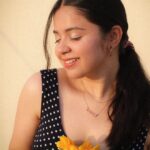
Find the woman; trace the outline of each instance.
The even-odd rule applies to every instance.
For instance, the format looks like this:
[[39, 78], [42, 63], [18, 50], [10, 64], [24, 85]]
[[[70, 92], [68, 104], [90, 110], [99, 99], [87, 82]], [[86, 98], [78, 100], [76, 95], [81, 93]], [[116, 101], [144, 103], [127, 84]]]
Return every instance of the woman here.
[[[47, 70], [42, 70], [41, 72], [34, 75], [28, 80], [24, 87], [20, 97], [13, 136], [10, 145], [10, 150], [19, 150], [40, 149], [45, 150], [49, 149], [53, 150], [57, 150], [55, 142], [59, 141], [59, 136], [66, 135], [77, 144], [81, 144], [86, 138], [94, 145], [99, 143], [101, 150], [122, 150], [120, 149], [131, 150], [148, 149], [149, 144], [150, 110], [150, 83], [144, 72], [134, 48], [132, 44], [128, 40], [128, 25], [124, 6], [120, 0], [63, 0], [58, 0], [54, 6], [51, 12], [47, 23], [44, 42], [46, 58], [47, 58]], [[56, 41], [55, 52], [63, 67], [58, 69], [48, 69], [49, 65], [49, 57], [47, 47], [48, 31], [53, 18], [54, 29], [53, 31]]]

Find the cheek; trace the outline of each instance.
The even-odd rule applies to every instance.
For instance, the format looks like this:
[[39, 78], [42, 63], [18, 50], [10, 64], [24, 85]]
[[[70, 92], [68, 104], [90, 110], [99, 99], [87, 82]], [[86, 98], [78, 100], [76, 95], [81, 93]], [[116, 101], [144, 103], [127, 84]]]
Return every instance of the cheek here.
[[82, 49], [83, 56], [90, 57], [92, 59], [93, 57], [98, 58], [99, 58], [105, 55], [106, 53], [104, 49], [103, 43], [100, 39], [96, 39], [96, 38], [94, 39], [86, 39], [82, 41], [82, 46], [81, 44], [80, 49]]
[[102, 65], [105, 61], [107, 56], [106, 53], [103, 43], [95, 40], [96, 41], [92, 40], [94, 41], [88, 40], [90, 41], [86, 41], [84, 44], [84, 47], [82, 47], [83, 49], [81, 56], [82, 56], [82, 64], [84, 67], [87, 66], [90, 68], [94, 68]]

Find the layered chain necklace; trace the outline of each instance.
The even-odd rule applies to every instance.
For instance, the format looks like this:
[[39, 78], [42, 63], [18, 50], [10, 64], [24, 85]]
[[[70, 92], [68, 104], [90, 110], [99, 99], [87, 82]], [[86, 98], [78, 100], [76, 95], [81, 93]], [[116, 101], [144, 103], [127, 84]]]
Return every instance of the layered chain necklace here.
[[[83, 93], [83, 97], [86, 105], [86, 111], [90, 114], [95, 118], [96, 118], [105, 110], [108, 105], [107, 106], [108, 102], [108, 101], [112, 100], [111, 99], [103, 101], [100, 101], [100, 97], [96, 97], [94, 96], [90, 93], [88, 91], [83, 82], [84, 81], [81, 81], [82, 85], [82, 87], [85, 89], [83, 90], [87, 92], [86, 93], [85, 92]], [[87, 95], [85, 94], [87, 93], [93, 100], [93, 102], [95, 102], [97, 104], [102, 104], [103, 102], [104, 106], [99, 112], [94, 112], [90, 107], [87, 100]]]

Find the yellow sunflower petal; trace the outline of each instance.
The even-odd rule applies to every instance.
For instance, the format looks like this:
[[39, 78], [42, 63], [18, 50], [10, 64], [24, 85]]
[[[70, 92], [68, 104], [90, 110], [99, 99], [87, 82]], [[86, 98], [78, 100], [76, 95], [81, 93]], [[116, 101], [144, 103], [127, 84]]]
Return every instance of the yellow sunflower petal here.
[[90, 150], [100, 150], [100, 146], [98, 145], [97, 145]]
[[89, 150], [93, 147], [92, 144], [91, 145], [89, 141], [84, 141], [84, 143], [83, 144], [79, 146], [79, 150]]
[[69, 149], [70, 150], [79, 150], [77, 146], [73, 145], [71, 145]]
[[64, 136], [61, 136], [59, 141], [55, 143], [58, 148], [61, 149], [66, 150], [70, 150], [70, 146], [75, 144], [72, 142], [74, 141], [71, 141], [68, 137]]

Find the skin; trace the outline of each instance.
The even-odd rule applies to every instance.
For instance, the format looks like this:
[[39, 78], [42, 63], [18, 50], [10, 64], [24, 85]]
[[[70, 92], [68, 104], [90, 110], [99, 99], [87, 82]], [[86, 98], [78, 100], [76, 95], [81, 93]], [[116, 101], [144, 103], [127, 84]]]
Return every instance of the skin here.
[[[115, 79], [118, 68], [118, 44], [120, 41], [122, 33], [121, 29], [117, 26], [113, 28], [112, 33], [104, 35], [98, 26], [91, 23], [84, 17], [73, 7], [63, 6], [56, 13], [53, 19], [54, 23], [54, 32], [56, 40], [56, 45], [55, 49], [56, 55], [64, 67], [63, 71], [64, 77], [59, 76], [60, 90], [61, 99], [63, 104], [61, 110], [62, 110], [63, 126], [67, 135], [77, 143], [80, 144], [83, 140], [88, 138], [93, 144], [100, 143], [101, 147], [103, 150], [107, 149], [105, 139], [108, 135], [110, 131], [111, 127], [111, 123], [107, 115], [107, 109], [109, 102], [106, 101], [112, 96]], [[105, 108], [106, 108], [99, 117], [95, 118], [85, 111], [86, 109], [85, 101], [83, 99], [83, 91], [85, 94], [89, 105], [91, 109], [98, 113]], [[65, 66], [65, 60], [71, 58], [78, 58], [77, 62], [73, 66], [69, 68]], [[100, 104], [93, 103], [93, 98], [94, 97], [90, 98], [88, 92], [97, 97], [100, 97], [100, 101], [105, 102]], [[86, 91], [81, 84], [82, 81], [88, 91]], [[110, 58], [110, 50], [112, 50], [113, 55]], [[110, 46], [114, 48], [110, 49]], [[115, 69], [110, 69], [113, 67]], [[75, 122], [80, 122], [78, 124]]]
[[[64, 67], [65, 71], [66, 71], [68, 77], [72, 79], [73, 78], [77, 79], [78, 78], [83, 78], [84, 82], [88, 82], [89, 86], [88, 85], [89, 90], [95, 93], [99, 97], [101, 92], [103, 97], [104, 93], [105, 95], [105, 90], [111, 81], [112, 83], [114, 79], [119, 66], [118, 61], [118, 44], [120, 40], [122, 33], [121, 29], [117, 26], [113, 28], [112, 34], [105, 35], [102, 33], [98, 26], [91, 23], [84, 17], [80, 15], [78, 11], [72, 7], [64, 6], [55, 13], [54, 20], [54, 30], [56, 41], [56, 45], [55, 49], [56, 55], [62, 64], [64, 66], [64, 59], [75, 58], [80, 58], [75, 65], [69, 69]], [[110, 45], [112, 48], [111, 50], [113, 54], [112, 57], [109, 57], [110, 50]], [[81, 28], [82, 30], [73, 29], [74, 27]], [[66, 31], [71, 28], [73, 30]], [[66, 22], [63, 25], [62, 22]], [[104, 83], [108, 82], [108, 84]], [[102, 86], [99, 84], [103, 84]], [[97, 86], [95, 89], [95, 85]], [[101, 87], [104, 86], [104, 88]], [[77, 41], [76, 39], [77, 36]]]
[[[119, 65], [118, 60], [118, 46], [123, 32], [119, 26], [114, 26], [109, 34], [102, 33], [98, 26], [91, 23], [73, 7], [67, 6], [62, 6], [56, 13], [53, 18], [54, 24], [54, 33], [56, 41], [55, 51], [56, 55], [64, 67], [58, 70], [59, 91], [61, 107], [62, 122], [64, 130], [69, 137], [78, 144], [82, 143], [84, 139], [89, 139], [94, 144], [100, 143], [102, 150], [108, 150], [105, 140], [109, 133], [112, 125], [107, 115], [107, 109], [110, 102], [109, 99], [114, 94], [116, 73], [117, 73]], [[8, 150], [30, 150], [33, 139], [34, 135], [39, 123], [41, 107], [41, 77], [40, 73], [36, 73], [26, 83], [20, 95], [16, 117], [14, 130], [11, 142]], [[86, 106], [84, 96], [86, 96], [86, 99], [91, 109], [95, 112], [102, 112], [96, 119], [86, 111]], [[66, 66], [66, 61], [71, 58], [78, 58], [78, 59], [70, 68], [70, 64]], [[93, 100], [95, 97], [99, 97], [101, 103], [97, 103]], [[87, 88], [83, 88], [83, 83], [84, 85]], [[88, 94], [92, 94], [92, 97]]]
[[[109, 39], [110, 41], [109, 36], [105, 35], [105, 39], [104, 40], [104, 36], [97, 25], [92, 24], [83, 17], [84, 16], [79, 15], [79, 12], [73, 9], [75, 8], [71, 7], [67, 7], [65, 6], [63, 7], [57, 11], [54, 17], [54, 30], [56, 41], [56, 45], [55, 49], [56, 55], [59, 59], [63, 66], [64, 66], [64, 59], [73, 58], [79, 58], [79, 62], [77, 66], [78, 67], [73, 67], [69, 69], [65, 68], [69, 77], [72, 78], [80, 78], [86, 75], [89, 78], [98, 79], [103, 76], [104, 72], [106, 72], [104, 68], [107, 66], [110, 66], [108, 59], [110, 59], [108, 56], [109, 50], [108, 52], [108, 47]], [[65, 11], [69, 12], [69, 16], [66, 12]], [[64, 23], [62, 25], [62, 22], [66, 22]]]
[[40, 106], [41, 100], [41, 80], [40, 73], [37, 73], [30, 77], [24, 86], [20, 95], [17, 109], [14, 127], [12, 138], [9, 146], [9, 150], [30, 150], [31, 148], [32, 140], [39, 122], [40, 116], [40, 112], [41, 104]]

